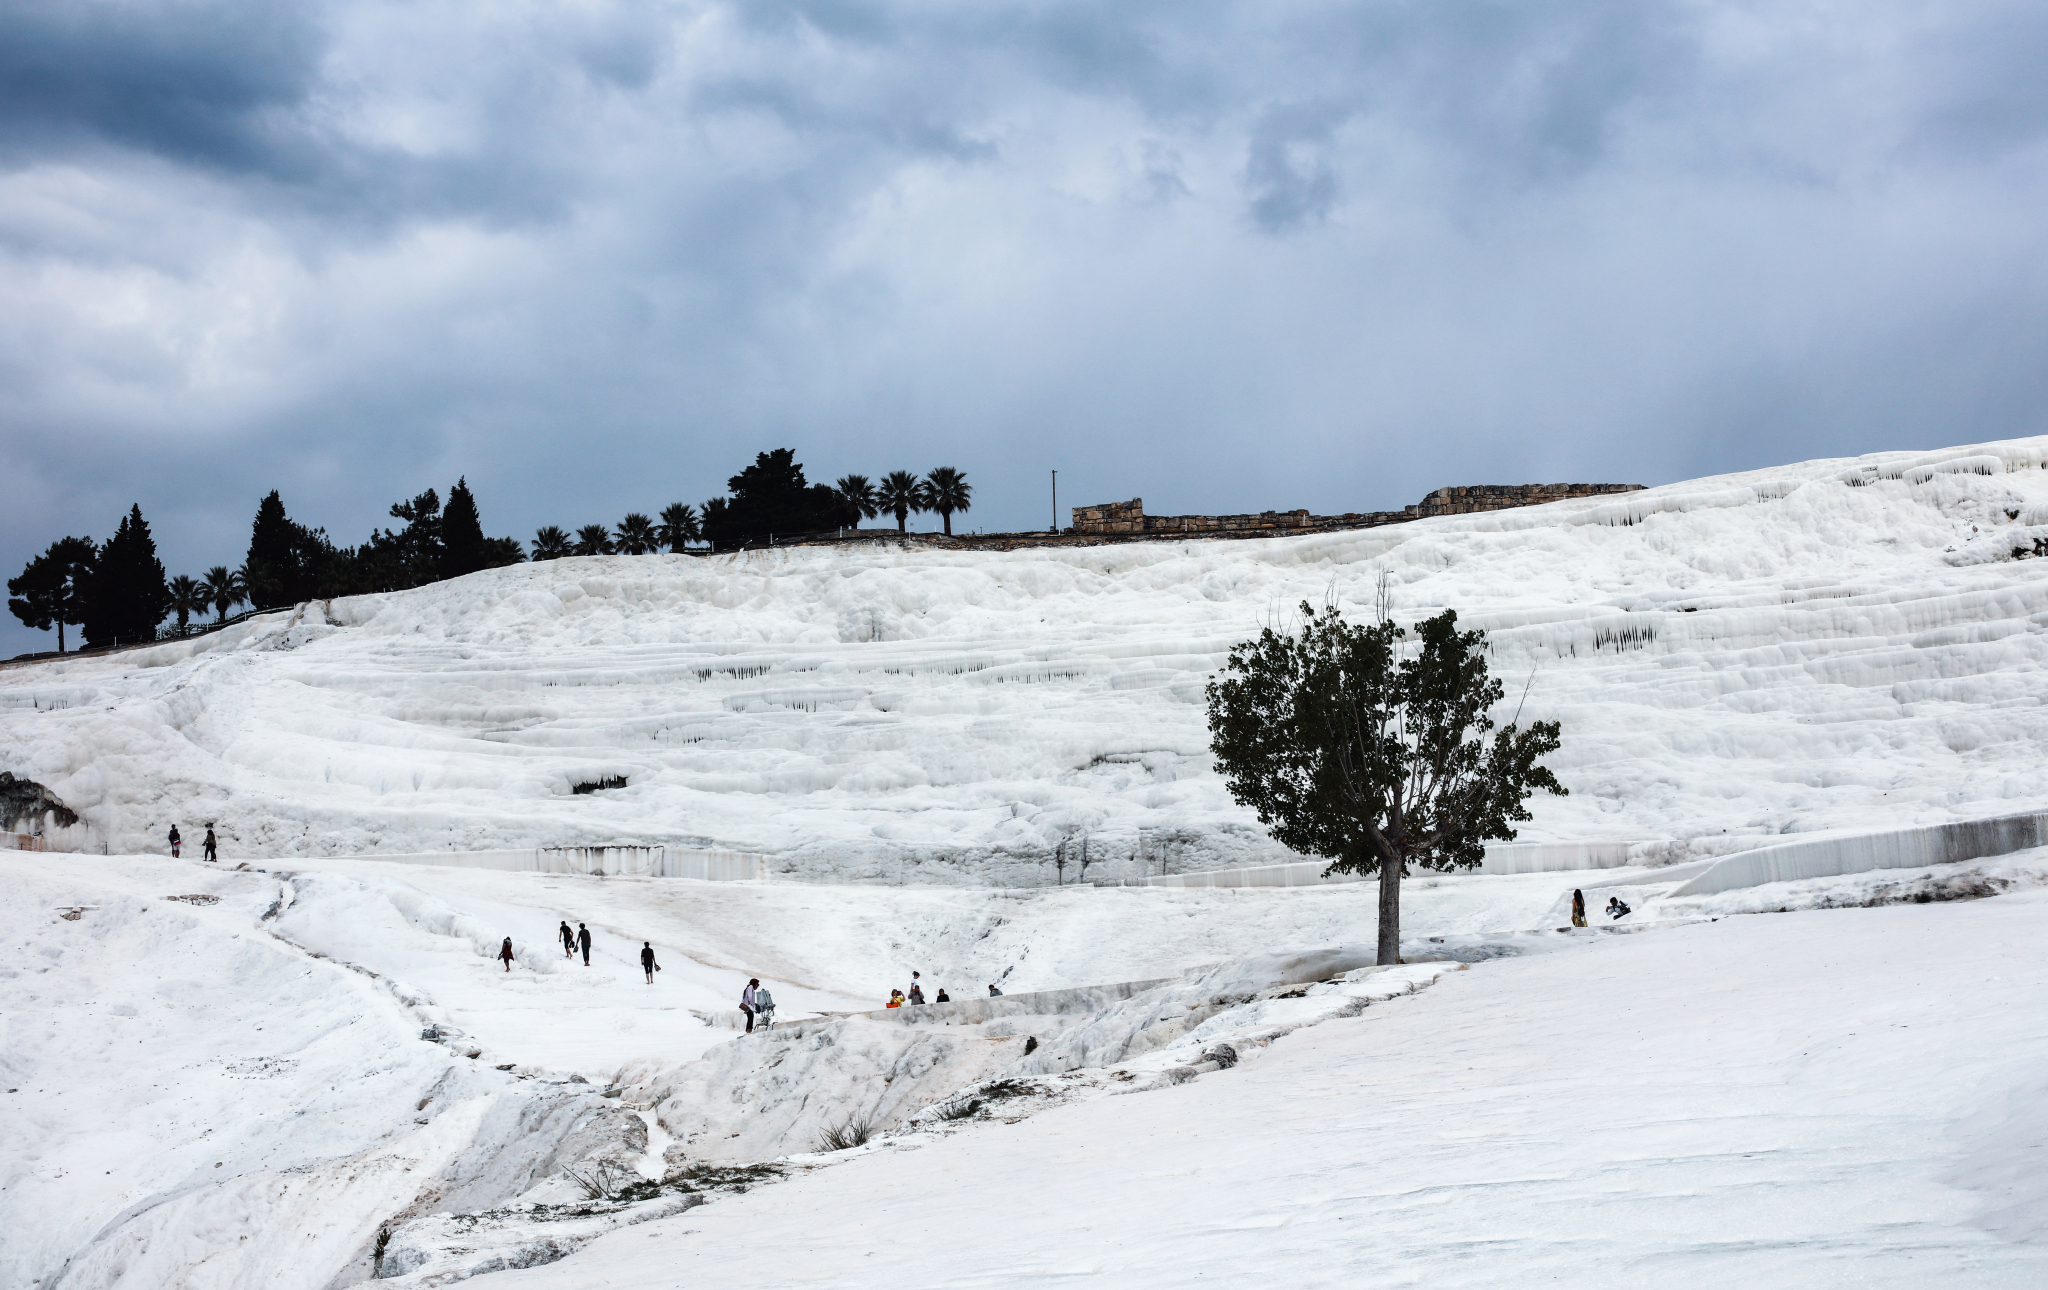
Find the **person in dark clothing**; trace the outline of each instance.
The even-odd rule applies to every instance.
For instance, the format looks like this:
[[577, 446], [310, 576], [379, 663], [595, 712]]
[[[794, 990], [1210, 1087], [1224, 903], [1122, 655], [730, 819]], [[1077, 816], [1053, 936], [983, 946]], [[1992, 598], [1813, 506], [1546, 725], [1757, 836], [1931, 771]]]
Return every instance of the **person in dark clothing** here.
[[995, 984], [991, 983], [988, 987], [989, 997], [999, 997], [1004, 994]]
[[175, 824], [170, 829], [168, 839], [169, 846], [173, 858], [179, 858], [181, 853], [181, 835]]
[[1582, 891], [1574, 888], [1571, 904], [1571, 925], [1575, 927], [1587, 927], [1587, 923], [1585, 902]]
[[585, 966], [589, 966], [592, 939], [586, 925], [579, 922], [578, 927], [578, 941]]
[[203, 842], [203, 856], [206, 861], [218, 861], [217, 842], [212, 824], [208, 823]]
[[923, 1005], [926, 1000], [916, 973], [914, 973], [907, 1000], [910, 1004]]
[[946, 990], [940, 986], [935, 996], [934, 1002], [939, 1003], [951, 1002], [949, 996]]
[[514, 956], [514, 952], [511, 939], [507, 936], [504, 940], [498, 956], [503, 962], [505, 971], [509, 973]]
[[756, 994], [760, 984], [758, 979], [751, 979], [742, 992], [740, 1007], [746, 1018], [746, 1033], [752, 1033], [754, 1027]]
[[659, 968], [654, 952], [651, 948], [651, 942], [643, 942], [643, 948], [640, 954], [640, 959], [648, 984], [654, 984], [654, 974]]
[[566, 957], [574, 959], [576, 944], [574, 934], [565, 919], [560, 925], [558, 935]]
[[1617, 920], [1628, 915], [1632, 911], [1630, 906], [1623, 902], [1616, 896], [1611, 896], [1605, 911], [1611, 919]]

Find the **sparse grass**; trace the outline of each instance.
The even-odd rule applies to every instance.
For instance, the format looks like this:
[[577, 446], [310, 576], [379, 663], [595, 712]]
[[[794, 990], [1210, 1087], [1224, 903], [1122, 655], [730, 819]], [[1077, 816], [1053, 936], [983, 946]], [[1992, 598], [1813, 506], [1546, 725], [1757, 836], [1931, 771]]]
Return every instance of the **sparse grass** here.
[[957, 1096], [935, 1105], [934, 1118], [943, 1121], [957, 1121], [973, 1118], [987, 1105], [981, 1097]]
[[837, 1127], [826, 1130], [819, 1138], [817, 1149], [822, 1152], [835, 1152], [863, 1145], [873, 1136], [874, 1126], [871, 1119], [863, 1117], [852, 1117]]
[[984, 1085], [975, 1091], [977, 1096], [993, 1101], [1034, 1095], [1041, 1091], [1038, 1087], [1028, 1081], [1013, 1078], [994, 1081]]
[[772, 1181], [782, 1176], [783, 1167], [772, 1163], [759, 1163], [737, 1166], [696, 1165], [671, 1172], [666, 1183], [681, 1191], [724, 1190], [743, 1192], [754, 1183]]
[[587, 1199], [608, 1201], [618, 1199], [623, 1191], [635, 1188], [638, 1176], [613, 1160], [599, 1160], [582, 1171], [565, 1170], [566, 1174], [582, 1189]]

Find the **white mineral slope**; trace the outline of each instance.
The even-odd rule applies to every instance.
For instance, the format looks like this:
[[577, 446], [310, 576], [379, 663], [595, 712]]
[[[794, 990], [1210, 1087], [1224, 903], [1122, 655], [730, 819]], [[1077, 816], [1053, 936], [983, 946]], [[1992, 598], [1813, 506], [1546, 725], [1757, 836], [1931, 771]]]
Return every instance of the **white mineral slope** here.
[[[523, 1081], [421, 1039], [421, 1024], [400, 986], [302, 951], [267, 930], [291, 888], [273, 876], [118, 857], [76, 857], [53, 867], [47, 855], [0, 851], [0, 883], [9, 896], [10, 951], [0, 969], [6, 988], [0, 1049], [0, 1286], [28, 1288], [237, 1290], [251, 1285], [312, 1290], [369, 1275], [377, 1232], [394, 1217], [440, 1203], [478, 1209], [511, 1198], [591, 1153], [617, 1149], [632, 1117], [579, 1086]], [[214, 897], [212, 904], [169, 900], [168, 896]]]
[[1582, 950], [1495, 961], [1446, 975], [1428, 991], [1290, 1035], [1252, 1062], [1176, 1088], [1062, 1106], [1016, 1124], [981, 1126], [915, 1149], [893, 1148], [599, 1241], [554, 1267], [506, 1274], [493, 1285], [662, 1290], [689, 1286], [1002, 1287], [1179, 1287], [1193, 1284], [1502, 1286], [1519, 1284], [1954, 1287], [2033, 1287], [2048, 1281], [2048, 1021], [2048, 973], [2037, 950], [2048, 929], [2048, 893], [2037, 891], [1966, 903], [1740, 917], [1595, 941]]
[[[1529, 509], [1298, 538], [967, 552], [925, 546], [797, 549], [712, 558], [661, 556], [567, 559], [488, 572], [406, 593], [316, 603], [186, 644], [0, 670], [0, 766], [44, 783], [85, 816], [76, 841], [158, 850], [167, 827], [218, 821], [231, 858], [647, 841], [764, 851], [782, 873], [819, 880], [1043, 883], [1060, 843], [1096, 877], [1284, 858], [1225, 790], [1207, 755], [1202, 688], [1231, 645], [1310, 600], [1369, 614], [1382, 574], [1403, 620], [1449, 606], [1492, 635], [1493, 661], [1529, 717], [1561, 720], [1566, 743], [1553, 762], [1572, 796], [1537, 802], [1528, 840], [1677, 839], [1704, 851], [1791, 831], [1920, 823], [2048, 805], [2035, 754], [2048, 725], [2048, 562], [2013, 557], [2048, 548], [2048, 438], [1809, 463]], [[624, 776], [626, 788], [576, 796], [574, 786]]]

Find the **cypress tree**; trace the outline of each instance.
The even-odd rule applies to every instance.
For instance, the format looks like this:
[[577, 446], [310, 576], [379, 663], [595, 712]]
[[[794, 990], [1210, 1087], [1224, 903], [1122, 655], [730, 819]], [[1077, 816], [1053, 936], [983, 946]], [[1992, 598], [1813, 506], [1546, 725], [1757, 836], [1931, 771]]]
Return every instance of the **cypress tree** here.
[[169, 611], [171, 597], [163, 565], [157, 556], [153, 538], [138, 505], [134, 505], [115, 533], [100, 550], [91, 581], [83, 623], [85, 641], [90, 645], [126, 644], [155, 639], [157, 626]]
[[441, 516], [441, 578], [450, 578], [462, 576], [485, 567], [485, 538], [481, 528], [479, 512], [465, 475], [451, 490]]
[[289, 518], [277, 489], [263, 499], [252, 527], [252, 539], [244, 565], [247, 581], [246, 590], [253, 608], [264, 609], [291, 606], [322, 594], [320, 583], [329, 575], [336, 553], [324, 530], [309, 529]]

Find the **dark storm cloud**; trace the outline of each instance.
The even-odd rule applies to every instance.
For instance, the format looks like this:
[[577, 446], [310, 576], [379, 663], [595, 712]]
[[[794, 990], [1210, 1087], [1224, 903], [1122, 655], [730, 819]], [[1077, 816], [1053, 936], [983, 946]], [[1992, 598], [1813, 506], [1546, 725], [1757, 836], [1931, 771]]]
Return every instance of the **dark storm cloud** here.
[[70, 155], [97, 142], [149, 151], [173, 161], [238, 171], [291, 170], [299, 149], [292, 117], [312, 90], [323, 40], [307, 9], [267, 3], [137, 4], [82, 0], [29, 0], [0, 7], [0, 143], [11, 161]]
[[2016, 0], [1951, 5], [1480, 0], [1019, 2], [528, 3], [23, 0], [0, 5], [0, 375], [1, 565], [68, 531], [103, 536], [131, 501], [145, 505], [175, 572], [238, 559], [256, 497], [279, 486], [296, 514], [357, 541], [397, 498], [468, 475], [494, 533], [592, 522], [710, 494], [757, 449], [790, 444], [817, 476], [958, 464], [979, 484], [970, 526], [1046, 524], [1053, 466], [1064, 503], [1143, 494], [1155, 510], [1390, 507], [1444, 483], [1571, 478], [1652, 482], [1780, 460], [2034, 432], [2048, 419], [2048, 233], [2042, 232], [2048, 15]]

